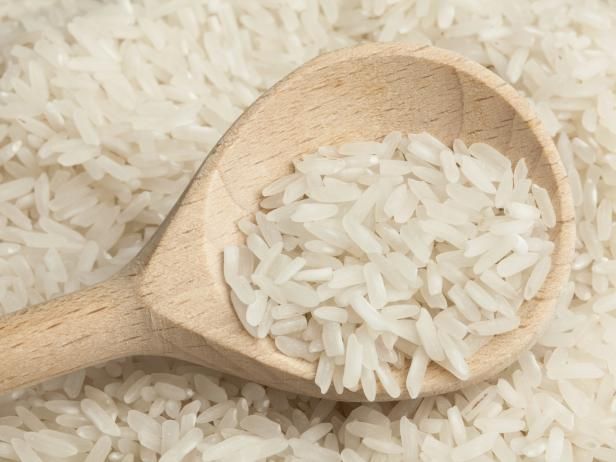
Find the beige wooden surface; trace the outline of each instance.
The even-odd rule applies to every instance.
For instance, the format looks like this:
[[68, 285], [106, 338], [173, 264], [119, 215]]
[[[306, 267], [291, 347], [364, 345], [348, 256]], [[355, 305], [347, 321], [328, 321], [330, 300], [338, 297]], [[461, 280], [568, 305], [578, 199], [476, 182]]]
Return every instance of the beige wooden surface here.
[[[521, 328], [496, 337], [469, 360], [472, 382], [483, 380], [510, 365], [522, 350], [530, 346], [551, 318], [555, 300], [568, 277], [575, 239], [573, 206], [565, 173], [553, 143], [520, 95], [488, 70], [455, 54], [431, 47], [399, 44], [369, 44], [320, 56], [279, 82], [245, 112], [218, 143], [167, 221], [153, 240], [127, 269], [103, 284], [0, 319], [0, 393], [110, 359], [129, 355], [152, 354], [180, 358], [237, 376], [282, 389], [315, 396], [321, 395], [313, 380], [316, 365], [278, 353], [270, 339], [256, 341], [243, 330], [232, 309], [222, 275], [222, 250], [225, 245], [243, 241], [234, 223], [240, 218], [254, 214], [261, 188], [290, 170], [290, 160], [322, 146], [357, 140], [377, 139], [396, 129], [405, 132], [428, 131], [449, 144], [458, 136], [468, 143], [485, 141], [515, 160], [526, 158], [533, 181], [548, 189], [553, 200], [558, 222], [551, 235], [555, 245], [552, 270], [537, 297], [520, 308]], [[428, 369], [423, 394], [444, 393], [459, 388], [463, 383], [433, 363]], [[362, 400], [364, 394], [347, 392], [341, 396], [330, 390], [328, 398]], [[389, 399], [380, 388], [376, 399]], [[398, 373], [403, 390], [406, 373]]]

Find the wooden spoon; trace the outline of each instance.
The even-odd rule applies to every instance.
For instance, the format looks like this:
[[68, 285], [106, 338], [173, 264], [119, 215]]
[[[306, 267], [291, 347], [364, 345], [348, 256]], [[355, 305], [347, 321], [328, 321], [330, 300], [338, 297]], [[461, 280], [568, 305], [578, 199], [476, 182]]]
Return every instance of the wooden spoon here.
[[[216, 145], [156, 235], [125, 269], [104, 283], [4, 317], [0, 322], [0, 392], [19, 388], [107, 360], [132, 355], [159, 355], [183, 359], [272, 387], [313, 396], [322, 396], [313, 381], [316, 365], [278, 353], [270, 339], [255, 340], [244, 331], [232, 308], [222, 274], [222, 249], [226, 245], [243, 241], [235, 222], [257, 211], [261, 188], [291, 170], [291, 160], [325, 145], [380, 138], [392, 131], [413, 132], [428, 131], [450, 145], [457, 136], [468, 143], [484, 141], [516, 160], [526, 158], [532, 180], [550, 191], [558, 222], [550, 235], [555, 245], [551, 272], [537, 297], [520, 307], [521, 328], [495, 338], [469, 359], [471, 378], [464, 383], [433, 363], [428, 369], [422, 394], [441, 394], [490, 377], [511, 364], [522, 350], [530, 346], [551, 318], [556, 297], [568, 279], [574, 246], [574, 212], [566, 175], [554, 145], [522, 97], [515, 90], [485, 68], [454, 53], [427, 46], [375, 43], [338, 51], [318, 57], [296, 70], [264, 94], [240, 117]], [[339, 396], [332, 390], [325, 396], [341, 400], [364, 400], [362, 392], [345, 392]], [[404, 391], [405, 371], [396, 374]], [[391, 399], [380, 388], [376, 399]]]

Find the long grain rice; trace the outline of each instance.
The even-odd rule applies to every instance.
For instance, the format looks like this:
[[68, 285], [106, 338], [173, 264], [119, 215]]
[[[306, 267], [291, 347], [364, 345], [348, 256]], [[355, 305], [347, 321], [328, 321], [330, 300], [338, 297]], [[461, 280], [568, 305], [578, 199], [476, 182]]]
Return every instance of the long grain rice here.
[[[559, 301], [554, 322], [532, 352], [528, 352], [501, 377], [516, 394], [492, 395], [490, 406], [462, 423], [469, 441], [486, 432], [472, 422], [506, 415], [533, 424], [535, 441], [526, 441], [517, 434], [498, 434], [491, 450], [476, 460], [516, 461], [545, 448], [535, 459], [553, 461], [615, 460], [612, 426], [614, 384], [610, 375], [614, 346], [612, 299], [594, 313], [594, 302], [613, 290], [612, 210], [616, 145], [613, 133], [614, 69], [612, 30], [616, 21], [610, 2], [537, 1], [505, 2], [439, 1], [290, 2], [278, 5], [253, 2], [121, 2], [104, 4], [96, 2], [11, 1], [1, 6], [3, 30], [0, 123], [1, 198], [19, 224], [0, 212], [0, 258], [20, 255], [36, 277], [30, 277], [22, 267], [0, 263], [0, 313], [8, 313], [53, 296], [96, 282], [118, 270], [138, 251], [164, 217], [202, 159], [232, 121], [259, 93], [299, 64], [320, 52], [366, 40], [397, 40], [433, 44], [462, 53], [512, 81], [530, 99], [558, 146], [576, 202], [581, 239], [576, 252], [577, 266]], [[5, 427], [16, 429], [15, 441], [24, 442], [23, 432], [62, 432], [80, 451], [74, 460], [139, 462], [156, 460], [161, 454], [147, 448], [126, 426], [127, 409], [150, 413], [170, 430], [169, 441], [180, 441], [178, 403], [167, 406], [145, 379], [136, 402], [123, 403], [126, 388], [114, 389], [115, 384], [131, 384], [154, 371], [189, 382], [197, 394], [187, 402], [202, 402], [204, 439], [185, 459], [198, 461], [218, 443], [229, 440], [227, 458], [239, 453], [242, 458], [281, 460], [293, 453], [286, 442], [308, 432], [314, 419], [333, 424], [334, 430], [318, 441], [294, 446], [303, 455], [329, 460], [386, 460], [388, 455], [362, 445], [360, 439], [343, 430], [351, 423], [369, 421], [386, 434], [383, 438], [403, 447], [403, 460], [447, 460], [458, 441], [445, 411], [462, 407], [494, 384], [485, 382], [446, 396], [388, 404], [334, 406], [334, 402], [305, 399], [268, 389], [260, 400], [244, 402], [239, 381], [179, 362], [156, 359], [131, 359], [87, 369], [82, 382], [76, 380], [65, 390], [61, 379], [0, 398], [0, 458], [18, 460]], [[78, 403], [85, 398], [84, 383], [108, 393], [121, 412], [117, 418], [123, 437], [105, 437], [83, 416], [46, 408], [45, 403], [69, 398]], [[253, 435], [239, 435], [231, 417], [210, 419], [206, 412], [228, 399], [236, 413], [267, 414], [284, 428], [284, 438], [261, 441]], [[580, 380], [550, 379], [545, 368], [557, 342], [576, 363], [592, 362], [605, 376]], [[453, 205], [470, 213], [488, 205], [485, 196], [455, 184], [446, 188]], [[45, 215], [86, 237], [82, 242], [44, 231], [38, 219]], [[66, 282], [57, 282], [43, 260], [50, 246], [56, 248], [66, 270]], [[475, 144], [467, 148], [457, 143], [453, 152], [501, 165]], [[495, 203], [498, 208], [512, 199], [513, 179], [498, 183]], [[307, 185], [298, 180], [283, 196], [289, 202], [305, 193]], [[380, 225], [376, 233], [400, 253], [403, 244]], [[95, 159], [102, 154], [113, 160], [112, 171], [124, 180], [114, 180]], [[402, 134], [392, 134], [381, 156], [390, 160]], [[74, 113], [85, 112], [95, 134], [87, 126], [75, 127]], [[592, 409], [592, 418], [575, 416], [578, 399]], [[146, 191], [151, 196], [143, 211], [132, 205]], [[420, 167], [436, 166], [444, 150], [434, 145], [437, 154]], [[364, 368], [361, 375], [364, 388], [370, 388], [374, 375]], [[441, 419], [440, 431], [426, 434], [427, 422]], [[427, 138], [416, 138], [412, 150], [431, 145]], [[449, 157], [446, 179], [458, 182]], [[592, 283], [594, 272], [607, 278], [607, 285]], [[438, 262], [443, 278], [458, 277]], [[27, 454], [21, 460], [46, 460], [47, 456]], [[547, 426], [539, 421], [544, 414], [555, 416]], [[538, 209], [545, 213], [533, 186], [532, 191]], [[514, 277], [505, 282], [520, 290]], [[80, 175], [88, 183], [71, 182]], [[143, 374], [131, 379], [134, 370]]]

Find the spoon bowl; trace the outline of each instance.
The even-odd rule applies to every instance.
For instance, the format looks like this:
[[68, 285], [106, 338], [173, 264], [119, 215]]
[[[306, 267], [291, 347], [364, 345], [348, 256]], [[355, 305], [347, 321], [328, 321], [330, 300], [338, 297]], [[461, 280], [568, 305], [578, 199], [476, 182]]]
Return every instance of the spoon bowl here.
[[[422, 395], [445, 393], [488, 378], [503, 370], [534, 342], [550, 320], [556, 300], [569, 275], [575, 240], [574, 212], [566, 175], [555, 147], [522, 96], [489, 70], [456, 54], [432, 47], [400, 44], [369, 44], [325, 54], [311, 61], [281, 80], [248, 108], [219, 141], [155, 236], [126, 268], [107, 282], [0, 319], [0, 352], [3, 368], [0, 380], [0, 393], [111, 359], [132, 355], [161, 355], [183, 359], [276, 388], [314, 396], [323, 396], [314, 382], [316, 365], [278, 353], [271, 339], [256, 340], [244, 331], [231, 305], [228, 289], [223, 280], [222, 253], [224, 246], [244, 242], [236, 221], [257, 211], [262, 188], [291, 170], [291, 160], [325, 145], [380, 138], [395, 130], [407, 133], [427, 131], [451, 146], [454, 138], [490, 144], [516, 162], [525, 157], [531, 180], [549, 191], [558, 220], [549, 237], [555, 244], [550, 272], [537, 296], [519, 307], [520, 328], [495, 337], [469, 359], [470, 380], [462, 381], [432, 362], [426, 374]], [[361, 402], [364, 393], [345, 391], [341, 396], [330, 390], [326, 398]], [[376, 400], [392, 399], [379, 387]], [[403, 386], [407, 374], [397, 371], [397, 377]]]

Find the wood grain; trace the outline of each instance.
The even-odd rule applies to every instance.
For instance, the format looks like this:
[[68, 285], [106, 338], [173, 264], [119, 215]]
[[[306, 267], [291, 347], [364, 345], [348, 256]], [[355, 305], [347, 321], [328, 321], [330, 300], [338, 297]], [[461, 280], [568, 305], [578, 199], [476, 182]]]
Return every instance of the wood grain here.
[[[234, 223], [258, 210], [259, 190], [290, 170], [290, 160], [322, 146], [363, 139], [377, 139], [394, 130], [409, 132], [428, 131], [448, 144], [458, 137], [469, 143], [480, 141], [488, 142], [515, 161], [525, 157], [533, 181], [546, 188], [553, 199], [558, 223], [550, 235], [555, 244], [552, 269], [538, 296], [520, 308], [521, 328], [497, 337], [470, 359], [471, 383], [486, 379], [509, 366], [523, 349], [528, 348], [551, 320], [554, 303], [569, 274], [575, 239], [574, 213], [566, 175], [552, 141], [520, 95], [490, 71], [454, 53], [431, 47], [402, 44], [369, 44], [320, 56], [283, 79], [254, 103], [219, 141], [158, 233], [127, 269], [107, 283], [30, 309], [0, 321], [0, 351], [3, 359], [0, 392], [24, 386], [107, 359], [136, 354], [156, 354], [184, 359], [277, 388], [315, 396], [321, 396], [313, 381], [315, 366], [302, 360], [289, 358], [276, 351], [270, 338], [257, 342], [243, 330], [230, 305], [228, 292], [223, 282], [221, 257], [224, 245], [243, 241]], [[434, 364], [428, 370], [423, 394], [445, 393], [461, 387], [464, 383]], [[345, 392], [341, 397], [331, 390], [327, 397], [345, 400], [364, 400], [362, 393]], [[376, 399], [388, 399], [381, 389]], [[404, 384], [405, 374], [399, 372], [399, 381]]]

